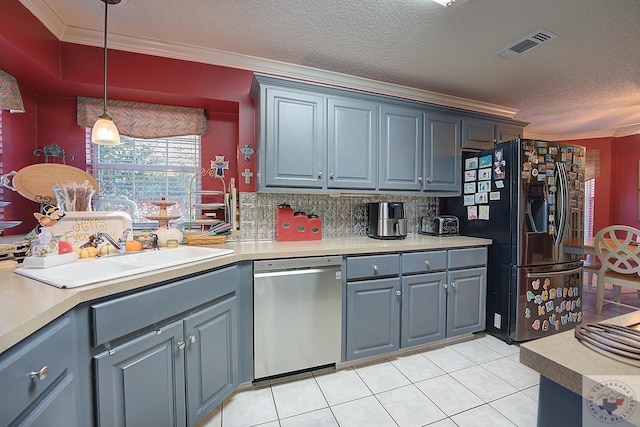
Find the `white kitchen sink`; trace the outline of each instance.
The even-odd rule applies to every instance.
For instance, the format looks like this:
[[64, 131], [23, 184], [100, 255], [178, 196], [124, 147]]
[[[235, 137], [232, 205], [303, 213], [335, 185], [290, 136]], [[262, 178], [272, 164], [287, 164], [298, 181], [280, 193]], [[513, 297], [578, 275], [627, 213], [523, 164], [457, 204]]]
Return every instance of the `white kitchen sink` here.
[[218, 257], [234, 253], [234, 250], [186, 246], [169, 249], [164, 248], [156, 251], [145, 251], [104, 257], [79, 260], [71, 263], [48, 268], [31, 268], [21, 267], [16, 269], [15, 273], [61, 288], [73, 288], [160, 269]]

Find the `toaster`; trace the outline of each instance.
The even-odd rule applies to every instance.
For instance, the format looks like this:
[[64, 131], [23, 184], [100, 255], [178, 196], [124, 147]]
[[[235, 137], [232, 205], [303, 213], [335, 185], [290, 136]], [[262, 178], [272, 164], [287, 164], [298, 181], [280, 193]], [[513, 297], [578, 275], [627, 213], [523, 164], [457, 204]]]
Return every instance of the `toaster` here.
[[440, 215], [438, 216], [427, 216], [422, 218], [420, 234], [424, 234], [438, 236], [455, 236], [459, 235], [459, 221], [456, 216], [448, 215]]

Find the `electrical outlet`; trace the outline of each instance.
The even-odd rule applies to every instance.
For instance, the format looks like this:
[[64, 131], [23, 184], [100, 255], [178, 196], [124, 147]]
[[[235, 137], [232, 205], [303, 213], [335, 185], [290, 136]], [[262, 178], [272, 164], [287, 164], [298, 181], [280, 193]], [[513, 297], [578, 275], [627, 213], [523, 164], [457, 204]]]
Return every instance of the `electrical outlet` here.
[[493, 323], [495, 328], [500, 329], [501, 327], [501, 315], [497, 313], [494, 313], [494, 321]]

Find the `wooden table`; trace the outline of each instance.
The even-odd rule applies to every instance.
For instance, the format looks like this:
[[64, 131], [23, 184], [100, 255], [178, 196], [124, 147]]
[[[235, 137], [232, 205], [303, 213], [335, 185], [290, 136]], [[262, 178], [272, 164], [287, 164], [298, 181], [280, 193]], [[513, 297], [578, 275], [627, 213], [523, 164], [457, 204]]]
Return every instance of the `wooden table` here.
[[578, 238], [570, 239], [566, 240], [564, 246], [565, 252], [573, 254], [579, 254], [583, 253], [587, 255], [595, 256], [594, 236], [590, 236], [583, 239]]

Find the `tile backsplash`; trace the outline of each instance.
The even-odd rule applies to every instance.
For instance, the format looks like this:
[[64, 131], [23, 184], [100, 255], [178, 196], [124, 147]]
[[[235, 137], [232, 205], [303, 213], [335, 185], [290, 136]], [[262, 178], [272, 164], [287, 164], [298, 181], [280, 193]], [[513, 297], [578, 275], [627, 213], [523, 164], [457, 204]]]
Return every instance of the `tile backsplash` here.
[[342, 195], [335, 197], [325, 194], [273, 193], [254, 193], [244, 192], [239, 195], [241, 233], [237, 236], [232, 236], [229, 240], [275, 240], [275, 210], [278, 205], [284, 203], [288, 204], [296, 211], [319, 215], [323, 223], [323, 239], [366, 236], [367, 219], [366, 204], [370, 202], [387, 201], [403, 202], [405, 207], [405, 214], [408, 221], [408, 233], [417, 233], [419, 229], [421, 216], [437, 214], [438, 198], [426, 196], [364, 195]]

